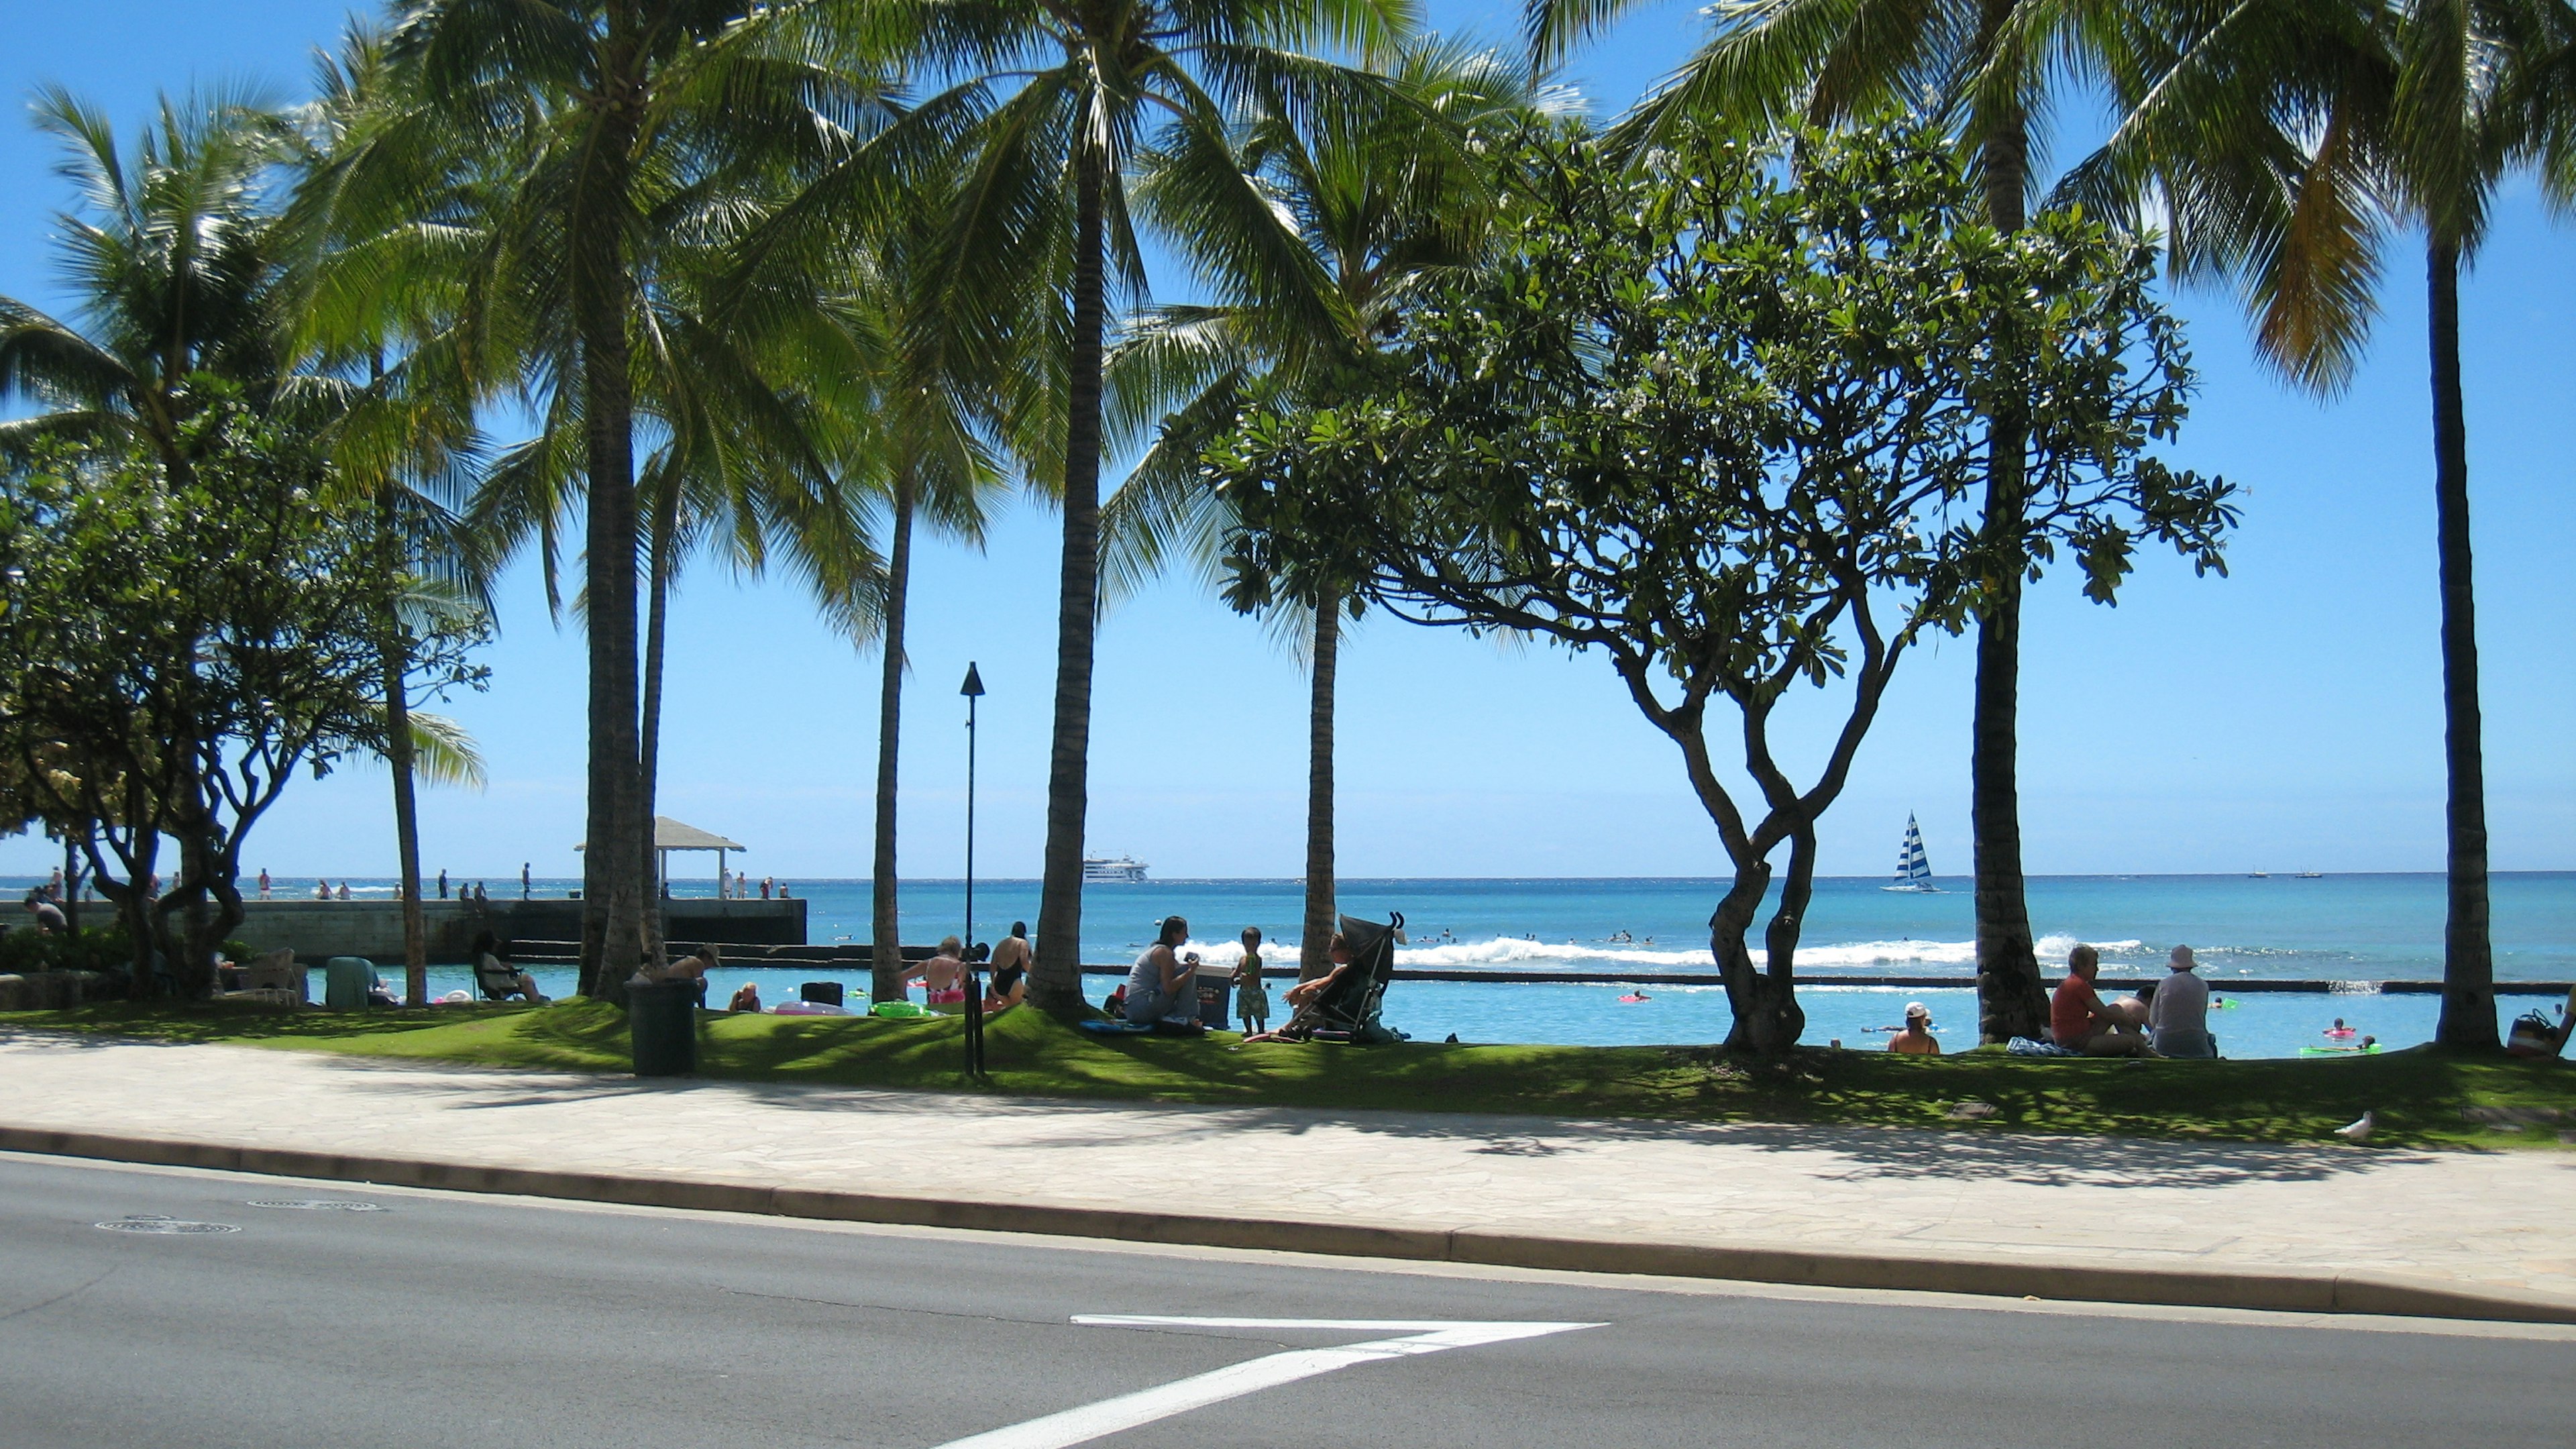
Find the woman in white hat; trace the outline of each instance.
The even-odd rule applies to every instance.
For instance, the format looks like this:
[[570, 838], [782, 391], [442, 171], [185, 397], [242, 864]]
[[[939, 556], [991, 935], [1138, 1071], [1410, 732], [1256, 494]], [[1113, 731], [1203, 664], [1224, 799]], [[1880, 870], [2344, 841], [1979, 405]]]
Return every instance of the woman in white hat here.
[[1931, 1019], [1928, 1007], [1918, 1001], [1905, 1006], [1905, 1026], [1889, 1038], [1888, 1051], [1905, 1054], [1941, 1055], [1940, 1044], [1930, 1031]]

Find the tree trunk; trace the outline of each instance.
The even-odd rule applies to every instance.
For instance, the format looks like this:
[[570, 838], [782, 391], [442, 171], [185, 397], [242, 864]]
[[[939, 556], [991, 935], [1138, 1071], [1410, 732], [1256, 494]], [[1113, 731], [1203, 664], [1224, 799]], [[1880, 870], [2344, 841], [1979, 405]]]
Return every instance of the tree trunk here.
[[871, 1001], [901, 1001], [906, 995], [900, 944], [897, 832], [900, 715], [909, 566], [915, 501], [911, 469], [907, 465], [896, 476], [885, 606], [872, 870]]
[[571, 294], [580, 341], [587, 455], [586, 616], [588, 639], [588, 792], [580, 991], [585, 995], [623, 1001], [623, 983], [641, 961], [641, 907], [635, 851], [640, 759], [637, 636], [637, 524], [633, 461], [631, 347], [628, 331], [631, 283], [623, 256], [630, 152], [642, 117], [643, 85], [632, 69], [642, 62], [630, 6], [610, 6], [602, 75], [591, 103], [602, 110], [566, 224], [573, 239]]
[[[2028, 916], [2021, 850], [2017, 778], [2019, 627], [2023, 597], [2026, 422], [2018, 408], [1990, 417], [1988, 476], [1981, 525], [1996, 552], [1985, 610], [1978, 621], [1971, 766], [1975, 934], [1981, 1041], [2038, 1035], [2046, 1020], [2047, 1002]], [[2017, 109], [1991, 119], [1977, 146], [1990, 225], [2008, 235], [2024, 228], [2028, 161], [2028, 121]], [[1983, 0], [1981, 24], [1985, 53], [1991, 53], [2015, 0]]]
[[1327, 599], [1317, 608], [1314, 622], [1309, 728], [1309, 791], [1307, 807], [1305, 881], [1299, 979], [1309, 981], [1332, 970], [1329, 942], [1336, 927], [1335, 822], [1335, 707], [1339, 626], [1339, 599]]
[[2488, 845], [2484, 804], [2481, 717], [2476, 646], [2464, 406], [2459, 357], [2458, 278], [2460, 253], [2455, 243], [2436, 239], [2429, 248], [2430, 332], [2448, 795], [2448, 903], [2443, 998], [2435, 1040], [2445, 1046], [2492, 1049], [2499, 1046], [2489, 922]]
[[[396, 604], [389, 596], [381, 622], [381, 666], [388, 732], [387, 757], [392, 780], [398, 852], [398, 893], [402, 914], [406, 1002], [414, 1007], [427, 1005], [427, 941], [421, 894], [414, 749], [408, 703], [408, 647]], [[399, 565], [394, 498], [389, 484], [380, 501], [379, 522], [388, 559], [387, 586], [395, 586]]]
[[1082, 865], [1087, 813], [1087, 758], [1095, 642], [1103, 349], [1105, 328], [1104, 209], [1107, 158], [1086, 141], [1077, 143], [1077, 205], [1059, 611], [1059, 634], [1039, 933], [1030, 984], [1031, 1000], [1052, 1011], [1081, 1006]]
[[79, 905], [81, 890], [79, 844], [70, 830], [66, 829], [63, 836], [64, 856], [64, 889], [61, 907], [64, 911], [67, 931], [76, 937], [80, 929]]
[[1752, 965], [1746, 941], [1752, 921], [1767, 889], [1771, 872], [1767, 861], [1739, 862], [1735, 883], [1710, 919], [1712, 952], [1724, 983], [1733, 1020], [1724, 1045], [1727, 1050], [1775, 1056], [1790, 1049], [1803, 1029], [1803, 1016], [1786, 981]]
[[644, 958], [656, 962], [665, 960], [660, 858], [656, 845], [659, 728], [662, 710], [669, 582], [673, 572], [680, 485], [675, 475], [655, 495], [649, 555], [649, 594], [642, 685], [635, 848], [641, 873], [639, 887], [643, 904], [640, 920]]

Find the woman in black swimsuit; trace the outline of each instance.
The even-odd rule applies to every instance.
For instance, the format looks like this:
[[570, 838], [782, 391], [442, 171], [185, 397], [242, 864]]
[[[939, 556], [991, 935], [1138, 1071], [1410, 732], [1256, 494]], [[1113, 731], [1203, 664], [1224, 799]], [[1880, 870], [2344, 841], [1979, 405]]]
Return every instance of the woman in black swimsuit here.
[[1014, 921], [1010, 935], [994, 949], [992, 955], [993, 975], [990, 989], [983, 1003], [983, 1011], [988, 1015], [1019, 1004], [1025, 996], [1027, 968], [1032, 955], [1025, 922]]

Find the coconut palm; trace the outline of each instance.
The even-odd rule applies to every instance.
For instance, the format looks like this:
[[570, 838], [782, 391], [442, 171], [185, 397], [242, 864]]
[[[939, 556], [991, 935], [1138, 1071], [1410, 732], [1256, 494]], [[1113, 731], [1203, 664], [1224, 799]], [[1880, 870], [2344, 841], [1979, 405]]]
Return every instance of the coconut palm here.
[[[1103, 511], [1111, 589], [1129, 588], [1177, 554], [1213, 578], [1234, 527], [1225, 499], [1208, 484], [1200, 457], [1255, 399], [1311, 397], [1391, 336], [1405, 301], [1426, 277], [1477, 257], [1496, 196], [1485, 140], [1543, 108], [1524, 70], [1466, 43], [1429, 36], [1402, 43], [1387, 63], [1390, 90], [1300, 110], [1256, 100], [1235, 126], [1233, 154], [1193, 146], [1148, 155], [1136, 198], [1193, 262], [1219, 301], [1152, 310], [1113, 355], [1108, 374], [1121, 423], [1156, 427], [1157, 437]], [[1308, 798], [1300, 975], [1326, 972], [1335, 919], [1334, 738], [1338, 654], [1350, 597], [1339, 594], [1305, 602], [1276, 622], [1293, 628], [1310, 673]], [[1248, 214], [1234, 200], [1246, 176], [1273, 204]]]
[[[1293, 48], [1313, 41], [1359, 49], [1385, 44], [1406, 26], [1404, 0], [1087, 0], [889, 0], [883, 12], [906, 57], [936, 89], [889, 136], [880, 156], [816, 193], [843, 207], [879, 203], [906, 178], [950, 163], [960, 166], [959, 202], [946, 225], [950, 296], [1060, 296], [1042, 331], [1061, 361], [1028, 374], [1061, 381], [1048, 398], [1028, 398], [1020, 426], [1049, 418], [1063, 443], [1047, 448], [1034, 472], [1062, 504], [1063, 534], [1047, 826], [1033, 999], [1054, 1009], [1078, 1005], [1082, 875], [1095, 626], [1099, 595], [1099, 478], [1103, 448], [1102, 375], [1113, 281], [1135, 292], [1144, 277], [1125, 180], [1145, 146], [1226, 148], [1226, 105], [1266, 86], [1297, 106], [1368, 81], [1343, 67]], [[1235, 203], [1248, 211], [1264, 203], [1248, 180], [1237, 188]], [[1028, 309], [998, 308], [995, 315], [1024, 318]]]
[[[474, 386], [463, 365], [457, 233], [440, 229], [473, 179], [471, 170], [449, 166], [433, 172], [442, 188], [415, 196], [414, 213], [381, 235], [340, 235], [326, 175], [350, 148], [365, 143], [373, 115], [399, 107], [380, 32], [354, 26], [338, 50], [316, 61], [316, 97], [278, 128], [302, 182], [283, 224], [289, 343], [304, 369], [282, 386], [328, 418], [335, 477], [372, 519], [380, 576], [403, 584], [384, 601], [380, 649], [402, 910], [407, 1001], [426, 1005], [428, 946], [422, 903], [417, 796], [420, 777], [480, 783], [480, 764], [445, 753], [411, 708], [415, 646], [428, 632], [477, 634], [488, 628], [489, 598], [480, 550], [453, 507], [481, 455]], [[401, 288], [381, 285], [390, 269], [408, 281]]]
[[59, 320], [25, 302], [0, 296], [0, 401], [30, 399], [41, 411], [0, 424], [0, 454], [16, 458], [45, 443], [130, 447], [156, 458], [174, 479], [187, 476], [192, 458], [184, 424], [205, 404], [208, 375], [265, 396], [281, 371], [275, 326], [279, 276], [270, 213], [259, 182], [276, 155], [271, 131], [248, 95], [211, 92], [179, 101], [164, 97], [131, 155], [121, 150], [106, 115], [59, 88], [45, 88], [32, 103], [35, 123], [63, 144], [57, 171], [75, 186], [83, 209], [56, 218], [63, 276], [79, 300], [78, 325]]
[[2382, 252], [2401, 227], [2422, 237], [2428, 303], [2448, 797], [2445, 989], [2436, 1040], [2466, 1048], [2497, 1045], [2458, 301], [2460, 273], [2484, 240], [2495, 192], [2510, 174], [2531, 168], [2558, 205], [2576, 200], [2576, 12], [2560, 0], [2270, 0], [2266, 3], [2165, 5], [2154, 8], [2157, 45], [2141, 46], [2121, 81], [2129, 112], [2106, 148], [2069, 180], [2071, 193], [2111, 207], [2151, 191], [2164, 201], [2174, 263], [2182, 273], [2228, 271], [2241, 277], [2259, 352], [2300, 385], [2331, 394], [2349, 382], [2370, 332]]
[[[688, 308], [663, 306], [678, 273], [702, 264], [743, 201], [794, 168], [822, 164], [881, 115], [875, 74], [847, 47], [825, 0], [764, 4], [715, 0], [564, 0], [539, 5], [488, 0], [399, 0], [384, 45], [396, 99], [323, 177], [355, 232], [386, 235], [413, 215], [422, 178], [459, 163], [502, 175], [499, 186], [442, 189], [471, 203], [461, 221], [478, 246], [464, 310], [482, 363], [507, 362], [560, 441], [579, 436], [579, 492], [586, 510], [584, 615], [589, 639], [589, 786], [582, 989], [617, 980], [643, 955], [651, 864], [644, 778], [637, 611], [639, 375], [668, 380], [657, 418], [696, 466], [744, 461], [733, 426], [783, 432], [783, 389], [744, 340], [694, 322]], [[800, 457], [796, 473], [822, 508], [821, 470]], [[688, 431], [705, 419], [722, 419], [727, 440]]]
[[[1633, 144], [1649, 144], [1683, 115], [1711, 114], [1765, 126], [1800, 115], [1826, 124], [1921, 109], [1945, 118], [1981, 181], [1989, 224], [2008, 234], [2025, 226], [2049, 109], [2060, 98], [2084, 94], [2131, 45], [2125, 7], [2100, 0], [1720, 0], [1709, 40], [1620, 125]], [[2017, 708], [2022, 590], [2035, 568], [2021, 420], [2005, 405], [1989, 420], [1993, 441], [1982, 509], [1989, 572], [1981, 582], [1971, 759], [1977, 961], [1982, 1039], [2040, 1034], [2048, 1011], [2026, 905], [2017, 786]], [[1529, 0], [1526, 14], [1534, 51], [1546, 60], [1630, 8], [1632, 0]]]
[[846, 434], [853, 441], [865, 440], [881, 478], [889, 527], [883, 588], [877, 612], [881, 658], [871, 883], [872, 1000], [902, 1000], [906, 988], [901, 954], [898, 860], [900, 725], [913, 538], [919, 521], [966, 541], [981, 541], [989, 501], [1005, 483], [1008, 433], [1017, 418], [1009, 403], [1013, 360], [991, 347], [1026, 342], [1044, 319], [1024, 317], [1018, 327], [982, 315], [987, 307], [1028, 302], [1028, 297], [973, 298], [948, 292], [944, 223], [956, 204], [934, 176], [883, 220], [833, 306], [853, 349], [849, 375], [866, 404], [873, 426]]

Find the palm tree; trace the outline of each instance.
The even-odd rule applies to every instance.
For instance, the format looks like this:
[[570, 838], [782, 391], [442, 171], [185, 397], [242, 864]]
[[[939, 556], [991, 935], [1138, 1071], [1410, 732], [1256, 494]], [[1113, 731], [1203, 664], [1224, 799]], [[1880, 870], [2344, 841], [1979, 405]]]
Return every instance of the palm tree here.
[[467, 191], [480, 250], [465, 310], [485, 357], [509, 360], [549, 421], [580, 430], [589, 655], [589, 781], [582, 990], [615, 985], [645, 950], [650, 863], [638, 673], [637, 375], [711, 361], [697, 394], [736, 419], [767, 414], [780, 389], [721, 335], [670, 326], [654, 304], [745, 194], [773, 184], [780, 170], [823, 163], [878, 111], [874, 74], [850, 54], [824, 0], [760, 4], [691, 0], [586, 0], [535, 6], [491, 0], [399, 0], [384, 47], [398, 99], [324, 177], [362, 232], [389, 233], [410, 215], [416, 182], [446, 156], [504, 175], [505, 184]]
[[2174, 262], [2180, 272], [2232, 271], [2242, 276], [2259, 352], [2300, 385], [2331, 394], [2349, 381], [2369, 332], [2381, 252], [2392, 230], [2409, 226], [2423, 235], [2429, 326], [2448, 795], [2445, 993], [2435, 1039], [2450, 1046], [2497, 1046], [2464, 407], [2459, 351], [2458, 278], [2483, 241], [2494, 193], [2510, 173], [2532, 167], [2557, 203], [2576, 199], [2576, 12], [2557, 0], [2276, 0], [2263, 4], [2166, 6], [2155, 11], [2160, 45], [2142, 47], [2121, 80], [2130, 111], [2109, 144], [2070, 181], [2070, 192], [2113, 207], [2152, 189], [2166, 200]]
[[[1227, 503], [1204, 479], [1202, 453], [1257, 398], [1310, 397], [1392, 336], [1403, 304], [1426, 277], [1476, 258], [1495, 202], [1495, 179], [1478, 142], [1538, 111], [1540, 101], [1524, 71], [1463, 43], [1428, 37], [1403, 43], [1388, 65], [1391, 93], [1353, 96], [1332, 107], [1257, 106], [1237, 125], [1233, 155], [1192, 145], [1149, 156], [1136, 193], [1149, 215], [1179, 242], [1220, 301], [1153, 310], [1114, 354], [1108, 371], [1117, 411], [1130, 425], [1163, 414], [1159, 435], [1103, 511], [1112, 590], [1131, 586], [1177, 552], [1212, 576], [1234, 528]], [[1337, 658], [1350, 596], [1336, 593], [1291, 610], [1310, 675], [1308, 802], [1300, 976], [1330, 970], [1328, 944], [1335, 925], [1334, 749]], [[1245, 176], [1274, 203], [1248, 216], [1235, 202]]]
[[[433, 779], [480, 784], [480, 760], [444, 754], [411, 706], [414, 647], [424, 630], [480, 632], [489, 618], [488, 574], [480, 568], [480, 551], [451, 505], [480, 455], [475, 389], [461, 364], [459, 272], [452, 264], [456, 237], [439, 233], [435, 223], [460, 210], [459, 190], [475, 178], [445, 171], [443, 192], [414, 197], [413, 213], [384, 235], [337, 235], [328, 174], [349, 148], [365, 143], [373, 115], [398, 106], [380, 32], [354, 26], [337, 51], [316, 61], [317, 97], [279, 129], [305, 182], [284, 221], [290, 346], [312, 370], [285, 383], [328, 415], [335, 475], [372, 519], [380, 576], [396, 582], [380, 613], [380, 649], [402, 910], [407, 1001], [427, 1004], [428, 941], [423, 911], [416, 789], [425, 756]], [[402, 288], [379, 285], [390, 269], [408, 280]]]
[[175, 480], [187, 476], [192, 458], [184, 424], [204, 405], [203, 375], [217, 376], [265, 397], [281, 372], [275, 328], [278, 274], [269, 212], [258, 183], [276, 155], [270, 131], [247, 94], [210, 93], [179, 102], [165, 97], [132, 155], [123, 154], [105, 115], [58, 88], [45, 88], [33, 103], [35, 122], [65, 148], [59, 170], [78, 190], [84, 210], [57, 217], [64, 272], [78, 294], [82, 327], [61, 321], [22, 301], [0, 296], [0, 401], [28, 397], [44, 410], [0, 425], [0, 453], [15, 459], [46, 443], [132, 447], [155, 457]]
[[[885, 196], [888, 178], [961, 164], [960, 200], [948, 223], [949, 295], [999, 297], [1060, 289], [1062, 305], [1043, 330], [1062, 362], [1032, 374], [1062, 380], [1051, 396], [1028, 405], [1058, 422], [1062, 453], [1040, 459], [1040, 479], [1054, 485], [1063, 513], [1055, 690], [1042, 896], [1032, 997], [1051, 1009], [1078, 1006], [1087, 764], [1099, 571], [1099, 478], [1103, 448], [1103, 374], [1112, 276], [1133, 292], [1144, 275], [1125, 189], [1129, 168], [1158, 132], [1162, 147], [1226, 147], [1226, 106], [1266, 86], [1300, 106], [1367, 81], [1344, 67], [1290, 49], [1313, 40], [1360, 49], [1382, 45], [1406, 27], [1404, 0], [1078, 0], [896, 0], [907, 58], [943, 85], [891, 132], [883, 156], [836, 188], [840, 203]], [[1261, 200], [1247, 180], [1236, 201], [1248, 210]]]
[[[1766, 126], [1801, 114], [1818, 123], [1843, 122], [1923, 108], [1946, 118], [1982, 183], [1989, 223], [2007, 235], [2025, 227], [2042, 122], [2054, 98], [2081, 94], [2128, 45], [2122, 6], [2077, 0], [1721, 0], [1710, 40], [1621, 125], [1633, 142], [1645, 145], [1685, 114], [1714, 114]], [[2030, 546], [2023, 422], [2003, 405], [1988, 421], [1992, 438], [1981, 520], [1994, 563], [1981, 583], [1971, 761], [1977, 958], [1982, 1040], [2039, 1034], [2048, 1012], [2026, 905], [2017, 786], [2017, 709], [2022, 592], [2036, 562]], [[1629, 8], [1632, 0], [1527, 0], [1533, 50], [1544, 61]]]
[[871, 407], [870, 450], [883, 477], [890, 528], [879, 620], [882, 649], [871, 877], [872, 1000], [902, 1000], [905, 988], [900, 941], [898, 842], [900, 722], [913, 536], [917, 519], [970, 542], [982, 539], [987, 502], [1005, 482], [1002, 442], [1014, 420], [1007, 401], [1011, 359], [991, 351], [991, 344], [1025, 343], [1035, 327], [1009, 325], [981, 315], [995, 300], [1006, 306], [1027, 298], [977, 299], [947, 292], [942, 223], [956, 203], [926, 176], [923, 187], [890, 215], [835, 306], [854, 348], [852, 375]]

